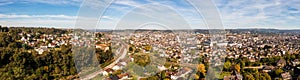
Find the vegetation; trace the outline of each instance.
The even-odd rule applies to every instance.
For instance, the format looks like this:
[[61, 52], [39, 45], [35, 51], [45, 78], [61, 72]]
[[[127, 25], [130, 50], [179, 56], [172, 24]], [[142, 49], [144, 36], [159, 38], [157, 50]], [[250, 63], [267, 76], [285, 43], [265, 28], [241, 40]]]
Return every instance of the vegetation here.
[[[40, 79], [71, 79], [76, 78], [77, 73], [76, 71], [75, 64], [74, 64], [71, 50], [71, 46], [61, 46], [60, 45], [59, 50], [51, 50], [43, 52], [43, 54], [39, 54], [35, 51], [34, 51], [33, 47], [23, 44], [18, 41], [22, 38], [19, 34], [20, 33], [44, 33], [61, 34], [69, 32], [66, 30], [55, 29], [35, 28], [34, 29], [28, 28], [12, 28], [0, 27], [0, 78], [1, 80], [14, 79], [12, 80], [19, 79], [25, 79], [29, 80]], [[40, 34], [35, 34], [37, 35], [33, 35], [30, 37], [39, 37]]]
[[133, 55], [134, 61], [134, 62], [140, 66], [143, 66], [144, 67], [148, 65], [149, 63], [150, 65], [151, 60], [149, 55], [144, 53], [137, 53]]
[[[67, 30], [50, 28], [21, 28], [23, 27], [17, 28], [13, 27], [9, 28], [0, 26], [0, 79], [2, 80], [11, 79], [15, 80], [16, 79], [27, 79], [31, 80], [40, 79], [44, 80], [51, 79], [73, 79], [78, 78], [77, 70], [81, 70], [75, 67], [74, 59], [83, 60], [82, 62], [87, 62], [94, 58], [87, 58], [89, 57], [93, 57], [93, 55], [87, 54], [80, 54], [75, 56], [75, 58], [73, 53], [72, 53], [72, 45], [65, 45], [57, 46], [54, 48], [50, 48], [41, 54], [40, 54], [34, 49], [45, 43], [41, 42], [37, 42], [37, 44], [31, 45], [24, 44], [20, 40], [22, 36], [19, 34], [31, 34], [31, 37], [25, 37], [30, 39], [28, 40], [40, 39], [43, 34], [60, 35], [64, 34], [68, 34], [72, 32], [71, 30]], [[101, 50], [96, 49], [97, 54], [96, 55], [99, 63], [104, 65], [108, 62], [113, 59], [111, 50], [105, 52]], [[77, 51], [93, 51], [93, 49], [87, 48], [77, 48], [81, 49]], [[82, 63], [78, 66], [88, 64], [86, 63]], [[47, 44], [52, 41], [46, 41]], [[97, 35], [100, 37], [103, 35]], [[78, 49], [74, 48], [73, 49]]]

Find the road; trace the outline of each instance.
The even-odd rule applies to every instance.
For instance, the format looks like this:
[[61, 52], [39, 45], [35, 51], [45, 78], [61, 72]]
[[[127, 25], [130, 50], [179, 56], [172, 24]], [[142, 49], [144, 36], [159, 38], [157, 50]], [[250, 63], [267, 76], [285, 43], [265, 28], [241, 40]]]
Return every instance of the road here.
[[121, 53], [119, 57], [117, 57], [117, 59], [109, 65], [105, 67], [104, 68], [90, 74], [89, 75], [81, 76], [80, 77], [81, 80], [89, 80], [95, 77], [100, 74], [101, 74], [102, 71], [106, 69], [111, 68], [117, 64], [121, 59], [125, 58], [125, 57], [127, 53], [128, 45], [124, 44], [126, 46], [122, 46], [121, 50], [120, 48], [120, 53]]
[[244, 69], [261, 69], [265, 66], [246, 66], [248, 67], [244, 67]]

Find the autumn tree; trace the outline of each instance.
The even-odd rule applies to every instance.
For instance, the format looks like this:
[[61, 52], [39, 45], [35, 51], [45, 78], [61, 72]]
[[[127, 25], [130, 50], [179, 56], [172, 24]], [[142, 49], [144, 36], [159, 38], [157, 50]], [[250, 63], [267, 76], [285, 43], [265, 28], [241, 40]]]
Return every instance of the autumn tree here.
[[199, 73], [200, 71], [200, 78], [204, 78], [206, 74], [205, 64], [204, 66], [204, 64], [198, 64], [197, 70], [198, 70]]
[[153, 47], [149, 45], [145, 45], [147, 46], [144, 46], [144, 48], [146, 51], [150, 51], [152, 48]]
[[240, 68], [241, 70], [240, 65], [241, 64], [236, 64], [234, 67], [234, 69], [238, 72], [240, 72]]

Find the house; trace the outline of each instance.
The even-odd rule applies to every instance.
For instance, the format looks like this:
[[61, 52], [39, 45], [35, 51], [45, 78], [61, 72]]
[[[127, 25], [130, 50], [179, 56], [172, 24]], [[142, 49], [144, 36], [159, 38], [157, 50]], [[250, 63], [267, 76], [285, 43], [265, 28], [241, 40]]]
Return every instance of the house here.
[[233, 75], [234, 73], [234, 79], [237, 80], [242, 80], [243, 78], [243, 76], [239, 73], [236, 71], [234, 71]]
[[[118, 63], [111, 69], [116, 70], [120, 70], [124, 68], [124, 66], [126, 66], [127, 63], [125, 62], [120, 62]], [[125, 64], [126, 65], [124, 65], [124, 64]]]
[[96, 48], [98, 48], [104, 51], [105, 53], [108, 49], [109, 51], [109, 46], [105, 44], [98, 44], [97, 43]]
[[26, 37], [22, 37], [21, 40], [22, 41], [24, 42], [28, 40], [24, 38]]
[[108, 76], [109, 73], [106, 71], [102, 71], [102, 75], [104, 76]]
[[119, 80], [128, 80], [129, 78], [129, 74], [127, 73], [123, 74], [116, 75], [118, 76]]
[[296, 60], [291, 61], [294, 67], [295, 66], [296, 66], [300, 64], [300, 63], [299, 59], [294, 59]]
[[232, 76], [224, 76], [223, 80], [234, 80], [235, 77], [231, 75]]
[[243, 76], [239, 73], [236, 71], [235, 71], [231, 74], [233, 75], [228, 76], [224, 76], [223, 80], [242, 80], [243, 78]]
[[208, 58], [204, 58], [204, 62], [210, 62], [210, 59]]
[[181, 77], [186, 77], [187, 75], [188, 74], [192, 72], [193, 71], [189, 68], [186, 67], [181, 69], [178, 71], [179, 72], [174, 75], [171, 75], [171, 79], [174, 80], [176, 80]]
[[114, 70], [110, 68], [106, 69], [102, 72], [102, 75], [107, 76], [108, 76], [108, 74], [112, 73]]
[[157, 66], [159, 70], [160, 68], [161, 71], [166, 70], [168, 69], [164, 66]]
[[277, 66], [282, 67], [284, 67], [286, 64], [286, 60], [282, 59], [281, 59], [277, 62]]
[[39, 54], [43, 54], [43, 52], [48, 50], [47, 46], [40, 46], [40, 48], [35, 49], [38, 53]]
[[274, 70], [275, 67], [273, 66], [264, 66], [262, 71], [265, 72], [272, 72], [270, 71]]
[[111, 69], [116, 70], [120, 70], [122, 68], [120, 66], [116, 65]]
[[38, 53], [39, 54], [43, 54], [44, 50], [40, 48], [36, 49], [35, 49]]
[[282, 73], [281, 76], [283, 80], [291, 80], [292, 78], [292, 77], [289, 72], [284, 72], [286, 73]]
[[123, 67], [127, 65], [127, 63], [125, 62], [120, 62], [118, 65], [124, 66]]
[[49, 43], [48, 46], [50, 48], [54, 48], [56, 45], [53, 43]]
[[250, 58], [249, 61], [252, 62], [256, 62], [256, 59], [254, 58]]

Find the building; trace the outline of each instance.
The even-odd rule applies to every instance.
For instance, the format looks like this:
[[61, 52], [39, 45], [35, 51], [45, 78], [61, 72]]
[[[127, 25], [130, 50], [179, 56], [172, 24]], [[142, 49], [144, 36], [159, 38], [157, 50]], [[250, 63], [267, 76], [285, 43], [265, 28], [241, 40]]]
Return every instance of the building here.
[[284, 67], [286, 64], [286, 60], [285, 59], [281, 59], [277, 62], [277, 66], [280, 67]]
[[281, 76], [283, 80], [291, 80], [292, 78], [292, 77], [289, 72], [284, 72], [286, 73], [282, 73]]
[[104, 51], [105, 53], [108, 49], [109, 51], [109, 46], [105, 44], [98, 44], [97, 43], [96, 48], [98, 48]]
[[265, 72], [272, 72], [270, 71], [274, 70], [275, 67], [273, 66], [264, 66], [262, 71]]

